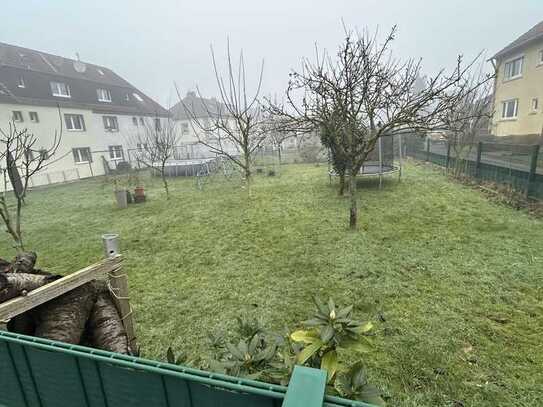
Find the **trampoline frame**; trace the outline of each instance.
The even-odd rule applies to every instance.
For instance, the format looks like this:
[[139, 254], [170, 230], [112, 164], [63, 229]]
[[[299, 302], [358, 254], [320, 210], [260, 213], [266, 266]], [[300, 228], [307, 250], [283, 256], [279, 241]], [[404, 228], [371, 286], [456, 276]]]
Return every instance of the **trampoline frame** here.
[[[399, 149], [398, 165], [393, 164], [391, 165], [383, 165], [383, 154], [382, 147], [383, 149], [382, 136], [378, 140], [378, 162], [370, 161], [364, 164], [356, 176], [366, 176], [364, 177], [379, 176], [379, 188], [382, 189], [382, 177], [385, 175], [389, 175], [398, 172], [399, 175], [398, 180], [401, 181], [402, 171], [402, 138], [401, 133], [399, 135], [398, 133]], [[329, 171], [328, 171], [330, 183], [332, 183], [332, 176], [339, 176], [331, 167], [331, 162], [330, 157], [328, 161], [329, 167]], [[378, 170], [374, 172], [364, 172], [364, 168], [369, 166], [378, 167]]]

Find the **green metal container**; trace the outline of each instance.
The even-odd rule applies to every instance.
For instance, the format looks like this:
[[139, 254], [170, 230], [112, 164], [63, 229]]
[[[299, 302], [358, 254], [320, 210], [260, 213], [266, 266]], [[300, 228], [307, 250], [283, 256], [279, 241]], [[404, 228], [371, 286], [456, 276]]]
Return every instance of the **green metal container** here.
[[188, 368], [99, 350], [0, 331], [0, 407], [199, 407], [315, 407], [319, 406], [334, 407], [368, 407], [368, 404], [324, 395], [326, 376], [324, 371], [298, 366], [295, 369], [288, 388], [281, 386]]

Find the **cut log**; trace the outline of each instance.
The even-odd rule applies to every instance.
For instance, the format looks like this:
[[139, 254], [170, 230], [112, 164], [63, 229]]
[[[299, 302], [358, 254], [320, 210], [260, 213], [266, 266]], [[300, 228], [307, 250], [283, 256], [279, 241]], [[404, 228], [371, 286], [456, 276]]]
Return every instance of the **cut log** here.
[[36, 309], [36, 325], [35, 336], [58, 341], [74, 344], [79, 344], [84, 331], [86, 322], [88, 319], [94, 303], [96, 300], [96, 286], [92, 283], [87, 283], [63, 295], [42, 305]]
[[30, 336], [34, 335], [35, 327], [35, 322], [30, 311], [22, 314], [18, 315], [11, 319], [7, 325], [8, 331], [20, 334], [28, 335]]
[[87, 327], [88, 338], [91, 346], [103, 350], [125, 354], [130, 354], [128, 339], [123, 323], [108, 289], [104, 286], [100, 290], [90, 316]]
[[36, 264], [37, 254], [34, 252], [22, 252], [17, 254], [13, 263], [13, 272], [20, 273], [30, 273], [34, 268], [35, 262]]
[[11, 262], [8, 261], [4, 259], [0, 259], [0, 272], [7, 272], [11, 271], [12, 266]]
[[59, 276], [31, 274], [25, 273], [0, 273], [0, 303], [1, 303], [17, 296], [26, 294], [26, 293], [42, 286], [60, 277]]

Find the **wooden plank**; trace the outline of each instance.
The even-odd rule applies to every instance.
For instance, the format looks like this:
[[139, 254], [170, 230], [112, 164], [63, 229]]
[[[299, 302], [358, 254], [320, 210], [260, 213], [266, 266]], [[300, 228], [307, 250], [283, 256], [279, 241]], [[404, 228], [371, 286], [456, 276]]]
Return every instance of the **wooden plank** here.
[[84, 284], [107, 274], [112, 273], [120, 267], [122, 258], [121, 255], [103, 260], [55, 281], [31, 291], [25, 296], [17, 297], [1, 304], [0, 305], [0, 321], [8, 320], [22, 313], [53, 299]]
[[121, 317], [126, 331], [130, 349], [135, 355], [138, 351], [137, 346], [133, 316], [131, 307], [129, 301], [128, 283], [126, 274], [124, 274], [121, 268], [118, 268], [110, 273], [110, 287], [114, 301], [115, 302], [119, 313]]

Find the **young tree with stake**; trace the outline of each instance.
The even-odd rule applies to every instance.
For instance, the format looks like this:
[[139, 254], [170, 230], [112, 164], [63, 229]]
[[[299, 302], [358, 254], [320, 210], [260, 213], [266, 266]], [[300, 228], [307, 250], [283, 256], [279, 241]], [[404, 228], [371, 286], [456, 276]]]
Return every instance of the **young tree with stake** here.
[[[267, 130], [259, 101], [262, 82], [264, 62], [262, 62], [260, 69], [256, 89], [253, 93], [248, 92], [246, 80], [246, 69], [243, 51], [240, 52], [239, 61], [236, 68], [232, 60], [229, 42], [227, 42], [227, 63], [226, 76], [220, 73], [213, 48], [211, 47], [212, 62], [220, 97], [220, 101], [211, 106], [203, 102], [203, 98], [199, 89], [197, 91], [203, 109], [206, 113], [206, 120], [196, 116], [194, 106], [189, 106], [184, 103], [176, 86], [177, 93], [180, 101], [190, 119], [191, 125], [201, 144], [208, 147], [210, 151], [231, 161], [242, 171], [245, 180], [248, 184], [251, 178], [254, 156], [266, 138]], [[211, 142], [209, 135], [213, 136]]]
[[169, 118], [162, 120], [158, 116], [151, 120], [146, 120], [143, 128], [143, 132], [140, 132], [133, 138], [137, 148], [136, 155], [136, 159], [138, 163], [158, 173], [162, 181], [167, 200], [170, 196], [166, 173], [166, 166], [168, 161], [173, 158], [180, 138], [179, 132], [178, 128], [173, 121]]
[[[49, 147], [43, 147], [38, 137], [26, 128], [19, 129], [14, 121], [10, 121], [6, 127], [0, 129], [0, 170], [3, 176], [4, 188], [0, 198], [0, 216], [8, 233], [14, 241], [14, 247], [19, 253], [25, 250], [23, 237], [22, 222], [22, 212], [29, 189], [32, 176], [43, 170], [53, 162], [53, 158], [59, 148], [62, 136], [62, 122], [59, 109], [60, 131], [55, 133]], [[13, 209], [7, 194], [10, 183], [15, 197], [15, 204]]]

